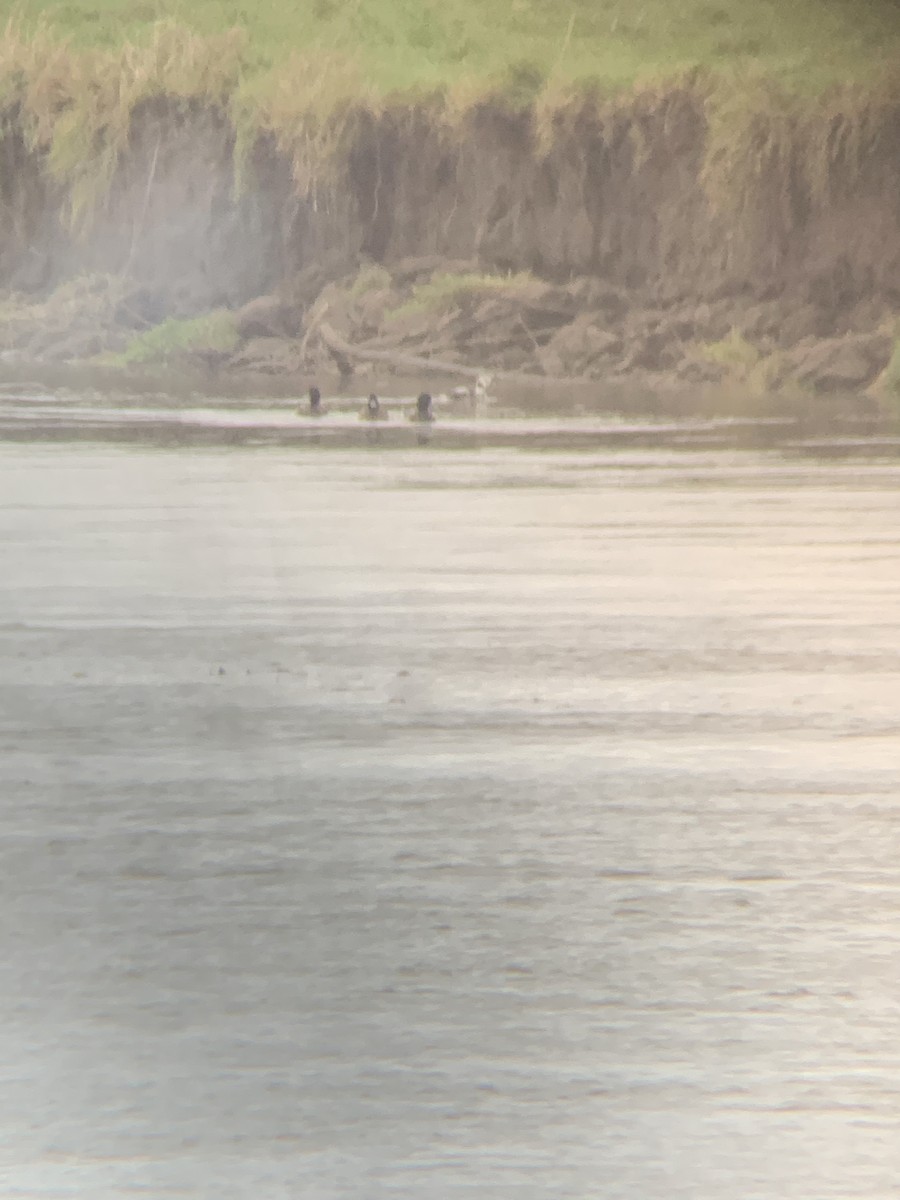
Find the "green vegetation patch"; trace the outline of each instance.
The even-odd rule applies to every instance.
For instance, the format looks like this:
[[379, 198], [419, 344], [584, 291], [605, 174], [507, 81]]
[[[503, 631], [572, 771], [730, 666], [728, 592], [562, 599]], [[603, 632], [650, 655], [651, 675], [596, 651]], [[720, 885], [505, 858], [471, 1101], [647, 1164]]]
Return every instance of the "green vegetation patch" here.
[[749, 372], [760, 360], [760, 351], [736, 329], [732, 328], [728, 335], [718, 341], [703, 344], [698, 349], [699, 356], [706, 361], [718, 364], [743, 373]]
[[206, 352], [228, 352], [236, 347], [238, 340], [233, 314], [225, 310], [218, 310], [192, 319], [170, 318], [147, 331], [134, 337], [123, 352], [110, 360], [112, 365], [125, 365], [164, 364], [187, 354], [202, 354]]
[[728, 335], [718, 341], [701, 344], [693, 352], [702, 361], [714, 363], [726, 369], [728, 378], [733, 383], [742, 385], [754, 394], [767, 394], [788, 386], [790, 377], [790, 365], [784, 353], [778, 350], [765, 354], [741, 334], [739, 330], [732, 328]]
[[412, 314], [441, 311], [460, 306], [468, 301], [484, 298], [492, 295], [515, 294], [535, 283], [534, 277], [527, 271], [514, 274], [494, 275], [471, 272], [473, 273], [440, 273], [414, 287], [411, 297], [389, 314], [392, 319]]

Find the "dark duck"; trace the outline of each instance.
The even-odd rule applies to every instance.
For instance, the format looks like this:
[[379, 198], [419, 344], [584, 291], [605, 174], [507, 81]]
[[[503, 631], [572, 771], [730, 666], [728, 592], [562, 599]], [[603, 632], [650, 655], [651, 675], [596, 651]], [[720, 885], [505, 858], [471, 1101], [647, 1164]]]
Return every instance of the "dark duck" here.
[[[322, 406], [321, 390], [315, 384], [309, 388], [308, 397], [308, 414], [312, 416], [319, 416], [323, 414], [324, 410]], [[302, 409], [297, 412], [303, 413]]]
[[365, 406], [362, 411], [361, 416], [367, 420], [378, 420], [385, 416], [378, 398], [375, 393], [371, 393], [368, 397]]
[[419, 422], [433, 422], [432, 399], [430, 393], [424, 392], [417, 397], [415, 414], [413, 419]]

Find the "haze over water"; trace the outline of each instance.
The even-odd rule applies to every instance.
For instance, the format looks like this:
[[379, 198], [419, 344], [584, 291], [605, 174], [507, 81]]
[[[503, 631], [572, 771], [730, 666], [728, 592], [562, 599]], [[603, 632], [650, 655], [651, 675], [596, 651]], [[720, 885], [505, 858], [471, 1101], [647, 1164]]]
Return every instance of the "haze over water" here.
[[0, 789], [4, 834], [0, 847], [0, 1176], [7, 1197], [360, 1198], [642, 1199], [896, 1197], [900, 1170], [900, 1092], [898, 732], [900, 728], [900, 462], [887, 458], [823, 461], [782, 450], [644, 448], [198, 447], [49, 443], [0, 443]]

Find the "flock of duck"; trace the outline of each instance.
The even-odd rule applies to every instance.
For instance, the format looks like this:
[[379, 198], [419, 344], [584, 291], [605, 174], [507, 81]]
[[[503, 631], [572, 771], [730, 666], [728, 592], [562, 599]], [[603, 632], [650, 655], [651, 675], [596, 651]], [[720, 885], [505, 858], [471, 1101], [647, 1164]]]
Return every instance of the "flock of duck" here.
[[[475, 402], [485, 398], [492, 379], [489, 375], [480, 374], [472, 387], [457, 387], [448, 395], [443, 395], [437, 398], [445, 401], [450, 399], [459, 400], [468, 399]], [[409, 415], [410, 420], [420, 423], [428, 423], [434, 420], [433, 406], [434, 400], [429, 392], [421, 392], [416, 399], [414, 408]], [[360, 413], [361, 419], [375, 421], [387, 419], [389, 413], [375, 392], [369, 394]], [[298, 409], [298, 415], [303, 415], [316, 417], [324, 415], [326, 410], [323, 404], [321, 390], [317, 385], [309, 387], [307, 407]]]

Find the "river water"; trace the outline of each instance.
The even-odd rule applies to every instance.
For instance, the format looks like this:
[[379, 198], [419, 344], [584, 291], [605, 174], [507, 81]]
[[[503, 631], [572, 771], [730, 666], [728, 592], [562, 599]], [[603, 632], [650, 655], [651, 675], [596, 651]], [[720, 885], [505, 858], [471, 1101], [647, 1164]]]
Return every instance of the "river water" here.
[[116, 435], [56, 415], [23, 428], [11, 417], [0, 443], [0, 892], [0, 1174], [3, 1197], [367, 1200], [460, 1197], [526, 1200], [876, 1199], [900, 1194], [900, 585], [900, 461], [889, 444], [832, 455], [788, 442], [764, 450], [669, 434], [636, 439], [503, 437], [458, 444], [311, 439], [255, 445]]

